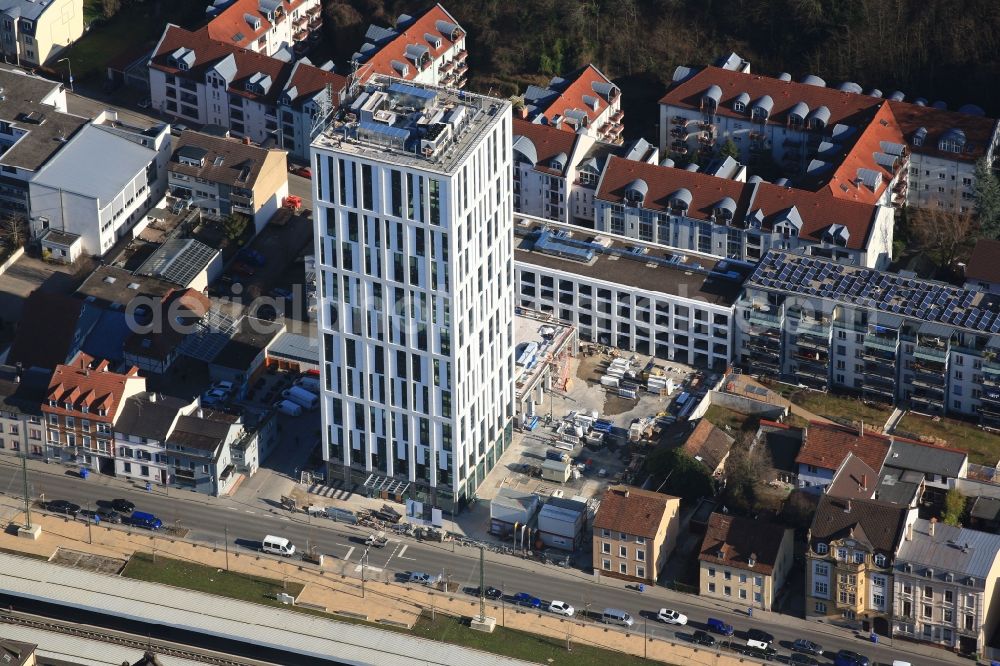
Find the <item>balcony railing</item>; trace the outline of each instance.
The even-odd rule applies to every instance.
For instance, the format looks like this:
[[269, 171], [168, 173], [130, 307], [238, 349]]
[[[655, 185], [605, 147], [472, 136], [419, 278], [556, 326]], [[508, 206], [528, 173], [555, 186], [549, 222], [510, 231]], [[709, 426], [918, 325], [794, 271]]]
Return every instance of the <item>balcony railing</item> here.
[[309, 34], [307, 30], [299, 30], [294, 33], [293, 38], [294, 41], [302, 41], [306, 39]]
[[888, 338], [871, 335], [866, 335], [863, 342], [864, 346], [887, 351], [894, 352], [896, 351], [898, 344], [898, 340], [894, 338]]
[[751, 323], [775, 326], [780, 326], [781, 322], [781, 317], [778, 315], [771, 314], [765, 311], [757, 309], [751, 309], [749, 313], [749, 320]]
[[459, 51], [455, 56], [456, 60], [463, 61], [466, 59], [468, 55], [467, 51], [463, 49], [463, 50]]
[[309, 18], [307, 14], [302, 14], [297, 18], [293, 20], [293, 25], [297, 27], [301, 27], [305, 25], [309, 22]]
[[939, 347], [932, 347], [918, 344], [915, 348], [914, 353], [915, 357], [931, 361], [944, 362], [947, 356], [947, 349]]
[[320, 15], [322, 8], [318, 3], [317, 5], [306, 10], [306, 14], [311, 17]]

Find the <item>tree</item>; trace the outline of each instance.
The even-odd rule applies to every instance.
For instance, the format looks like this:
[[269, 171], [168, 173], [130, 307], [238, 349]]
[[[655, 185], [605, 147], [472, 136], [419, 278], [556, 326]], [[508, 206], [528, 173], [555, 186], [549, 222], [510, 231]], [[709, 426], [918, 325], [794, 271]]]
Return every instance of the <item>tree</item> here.
[[756, 512], [757, 504], [757, 485], [770, 471], [773, 465], [769, 452], [763, 443], [754, 446], [754, 433], [744, 433], [733, 445], [725, 464], [725, 489], [723, 493], [724, 502], [729, 509], [736, 513], [748, 515]]
[[660, 448], [649, 457], [646, 468], [653, 480], [652, 487], [681, 498], [686, 502], [694, 502], [701, 498], [713, 495], [713, 482], [706, 467], [679, 449]]
[[730, 157], [738, 161], [740, 157], [740, 152], [739, 148], [735, 143], [732, 138], [727, 138], [719, 150], [719, 156], [723, 158]]
[[29, 227], [27, 218], [22, 215], [16, 214], [9, 214], [0, 219], [0, 237], [11, 249], [16, 249], [24, 245], [29, 236]]
[[958, 526], [964, 514], [967, 500], [956, 488], [952, 488], [946, 493], [945, 500], [945, 506], [942, 521], [946, 524], [954, 526]]
[[938, 208], [917, 209], [909, 216], [910, 228], [910, 235], [921, 249], [935, 256], [940, 265], [946, 267], [951, 266], [962, 251], [974, 238], [975, 223], [970, 213], [951, 213]]
[[109, 19], [118, 13], [121, 5], [121, 0], [102, 0], [101, 6], [102, 10], [102, 14], [105, 19]]
[[979, 237], [994, 239], [1000, 238], [1000, 184], [993, 170], [985, 159], [980, 159], [976, 165], [974, 180], [975, 208], [978, 216], [979, 230]]
[[226, 237], [235, 242], [241, 239], [249, 223], [249, 218], [245, 215], [238, 213], [233, 213], [226, 218], [222, 222]]

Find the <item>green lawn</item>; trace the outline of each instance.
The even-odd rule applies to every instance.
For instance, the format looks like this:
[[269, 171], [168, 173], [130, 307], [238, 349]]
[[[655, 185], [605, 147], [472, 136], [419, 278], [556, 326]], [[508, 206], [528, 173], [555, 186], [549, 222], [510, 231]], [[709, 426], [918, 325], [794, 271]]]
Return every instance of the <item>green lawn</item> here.
[[837, 422], [846, 424], [863, 420], [867, 424], [881, 428], [893, 412], [890, 406], [871, 403], [867, 404], [856, 397], [813, 391], [773, 382], [766, 382], [767, 386], [787, 399], [804, 409]]
[[[735, 411], [719, 405], [711, 405], [705, 413], [704, 418], [733, 437], [735, 438], [744, 427], [748, 429], [755, 428], [759, 422], [759, 418], [755, 417]], [[732, 430], [726, 431], [727, 424]]]
[[567, 651], [566, 639], [542, 636], [515, 630], [508, 630], [498, 625], [492, 634], [474, 631], [469, 628], [467, 620], [438, 613], [433, 621], [426, 612], [416, 624], [413, 631], [414, 635], [463, 646], [509, 657], [545, 664], [581, 666], [634, 666], [662, 663], [604, 649], [583, 645], [571, 638], [572, 651]]
[[937, 421], [925, 416], [907, 413], [900, 422], [896, 431], [900, 436], [913, 435], [921, 435], [934, 437], [946, 441], [949, 446], [967, 451], [970, 462], [994, 467], [1000, 459], [1000, 437], [985, 431], [969, 423], [943, 417]]
[[230, 572], [199, 564], [161, 556], [157, 556], [154, 564], [152, 554], [136, 553], [130, 559], [122, 573], [124, 577], [165, 584], [200, 592], [204, 592], [246, 601], [286, 607], [274, 598], [277, 593], [285, 592], [297, 597], [304, 586], [298, 583], [289, 582], [285, 585], [281, 580], [255, 577], [240, 573]]

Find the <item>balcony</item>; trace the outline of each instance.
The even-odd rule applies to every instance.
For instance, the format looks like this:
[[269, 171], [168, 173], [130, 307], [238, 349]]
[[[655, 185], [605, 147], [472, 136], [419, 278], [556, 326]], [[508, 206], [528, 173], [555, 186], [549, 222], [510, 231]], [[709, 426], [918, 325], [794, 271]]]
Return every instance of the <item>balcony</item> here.
[[467, 51], [463, 49], [456, 54], [455, 59], [459, 61], [465, 61], [468, 55]]
[[829, 341], [810, 334], [800, 334], [794, 338], [794, 344], [801, 348], [826, 352], [829, 348]]
[[306, 10], [306, 14], [311, 17], [318, 16], [321, 14], [322, 9], [321, 5], [318, 4]]
[[765, 325], [773, 327], [781, 327], [781, 318], [779, 315], [771, 314], [767, 311], [754, 307], [749, 312], [749, 320], [751, 323]]
[[439, 73], [443, 74], [451, 70], [454, 66], [454, 62], [450, 61], [445, 61], [447, 62], [442, 63], [439, 69]]
[[781, 350], [781, 343], [778, 335], [770, 336], [766, 335], [756, 335], [748, 340], [748, 347], [752, 349], [757, 349], [775, 354], [780, 354]]
[[911, 382], [914, 387], [919, 387], [938, 395], [943, 395], [945, 388], [945, 382], [944, 378], [940, 376], [936, 377], [928, 374], [916, 374]]
[[230, 193], [230, 199], [233, 204], [236, 204], [253, 207], [253, 199], [252, 195], [248, 195], [238, 194], [235, 191]]
[[886, 384], [875, 382], [865, 378], [862, 383], [862, 388], [865, 393], [874, 395], [883, 398], [887, 398], [886, 402], [893, 402], [895, 398], [895, 386], [893, 382]]
[[947, 348], [940, 346], [930, 346], [919, 343], [915, 348], [914, 355], [916, 358], [939, 363], [944, 364], [947, 356]]
[[454, 85], [458, 88], [462, 88], [466, 85], [467, 81], [465, 78], [459, 78], [456, 84]]
[[283, 23], [287, 17], [287, 15], [283, 13], [277, 13], [272, 21], [274, 25], [279, 25]]
[[315, 16], [310, 19], [308, 26], [310, 30], [314, 30], [318, 28], [322, 25], [322, 16]]
[[932, 414], [939, 414], [944, 412], [944, 407], [942, 399], [920, 394], [913, 393], [910, 397], [910, 403], [916, 411]]
[[781, 370], [780, 362], [775, 358], [769, 355], [763, 355], [755, 353], [751, 353], [750, 357], [750, 361], [752, 365], [751, 371], [757, 373], [766, 373], [774, 375], [780, 374]]
[[685, 155], [690, 151], [686, 143], [682, 141], [674, 141], [671, 145], [671, 151], [679, 155]]
[[698, 140], [700, 144], [704, 147], [709, 147], [714, 146], [716, 142], [716, 138], [714, 133], [708, 132], [700, 132], [698, 136]]
[[891, 352], [895, 355], [899, 341], [894, 337], [890, 338], [869, 334], [864, 337], [863, 343], [866, 348], [871, 348]]
[[709, 121], [699, 121], [698, 126], [699, 130], [710, 133], [714, 133], [716, 128], [715, 124]]
[[305, 26], [309, 22], [309, 18], [307, 14], [303, 14], [293, 20], [293, 25], [298, 28]]
[[980, 399], [982, 407], [987, 408], [987, 407], [993, 412], [1000, 414], [1000, 391], [984, 391], [981, 396]]
[[681, 116], [674, 116], [671, 120], [672, 123], [676, 125], [684, 126], [688, 123], [689, 119], [685, 117]]
[[309, 34], [307, 30], [298, 30], [293, 35], [293, 41], [300, 42], [308, 38]]
[[619, 110], [613, 114], [609, 119], [613, 122], [618, 123], [622, 120], [624, 116], [624, 112]]
[[981, 404], [977, 409], [980, 415], [982, 425], [994, 428], [1000, 428], [1000, 407], [989, 404]]

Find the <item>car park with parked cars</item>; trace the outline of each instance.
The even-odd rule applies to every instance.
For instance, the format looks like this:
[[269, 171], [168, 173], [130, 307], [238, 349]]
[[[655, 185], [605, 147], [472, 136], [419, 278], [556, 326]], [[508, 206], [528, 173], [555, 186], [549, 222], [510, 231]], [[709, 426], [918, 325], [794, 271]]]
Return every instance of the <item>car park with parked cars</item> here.
[[518, 592], [512, 599], [516, 605], [540, 609], [542, 605], [542, 603], [540, 599], [525, 592]]

